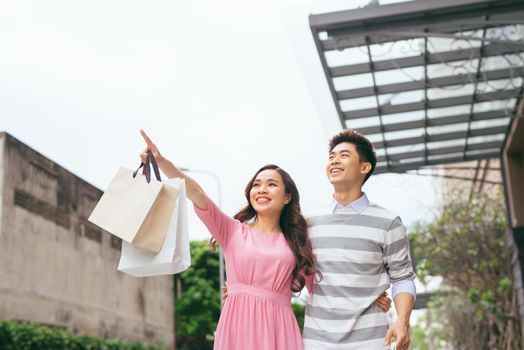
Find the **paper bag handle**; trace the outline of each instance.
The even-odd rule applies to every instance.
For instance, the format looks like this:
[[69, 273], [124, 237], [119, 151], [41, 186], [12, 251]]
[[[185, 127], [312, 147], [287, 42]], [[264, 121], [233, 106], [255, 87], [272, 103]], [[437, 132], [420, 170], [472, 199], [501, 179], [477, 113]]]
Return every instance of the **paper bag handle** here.
[[153, 156], [151, 152], [147, 152], [147, 156], [146, 163], [147, 164], [141, 163], [138, 169], [133, 172], [133, 178], [135, 178], [139, 170], [143, 167], [143, 173], [146, 177], [146, 181], [149, 183], [151, 179], [151, 175], [150, 164], [153, 166], [153, 170], [155, 174], [156, 179], [161, 182], [161, 179], [159, 169], [156, 161]]

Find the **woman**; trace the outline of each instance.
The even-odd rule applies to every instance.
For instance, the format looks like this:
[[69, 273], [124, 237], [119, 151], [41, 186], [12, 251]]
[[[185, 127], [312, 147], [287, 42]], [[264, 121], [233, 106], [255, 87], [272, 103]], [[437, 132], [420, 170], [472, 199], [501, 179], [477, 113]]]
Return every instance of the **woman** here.
[[179, 170], [170, 161], [163, 157], [142, 129], [141, 131], [147, 147], [140, 157], [145, 164], [147, 150], [152, 153], [158, 164], [167, 177], [180, 177], [185, 179], [187, 196], [193, 203], [196, 212], [223, 250], [226, 262], [228, 281], [228, 296], [221, 314], [215, 335], [214, 349], [245, 350], [251, 349], [270, 350], [303, 350], [299, 327], [291, 308], [291, 293], [301, 291], [305, 285], [304, 274], [309, 280], [318, 273], [307, 234], [307, 224], [300, 212], [299, 195], [295, 184], [289, 175], [277, 166], [269, 165], [260, 169], [246, 186], [245, 194], [248, 204], [233, 219], [223, 213], [194, 180]]

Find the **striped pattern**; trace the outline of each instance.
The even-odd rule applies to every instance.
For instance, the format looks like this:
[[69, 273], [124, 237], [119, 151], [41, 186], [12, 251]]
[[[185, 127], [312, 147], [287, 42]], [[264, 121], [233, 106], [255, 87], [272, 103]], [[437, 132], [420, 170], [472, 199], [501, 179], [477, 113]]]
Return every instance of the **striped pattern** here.
[[404, 225], [398, 216], [377, 205], [371, 205], [359, 214], [350, 207], [338, 209], [333, 213], [333, 206], [321, 208], [308, 218], [311, 241], [323, 279], [314, 281], [313, 292], [308, 301], [303, 335], [305, 350], [356, 349], [384, 349], [384, 338], [389, 326], [386, 314], [375, 305], [374, 301], [395, 282], [406, 280], [413, 280], [415, 276], [408, 253], [409, 249]]

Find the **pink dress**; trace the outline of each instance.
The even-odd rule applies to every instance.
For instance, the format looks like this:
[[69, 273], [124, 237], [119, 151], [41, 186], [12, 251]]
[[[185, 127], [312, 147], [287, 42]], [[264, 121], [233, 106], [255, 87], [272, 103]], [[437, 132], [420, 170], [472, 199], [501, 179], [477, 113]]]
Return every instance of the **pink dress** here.
[[231, 218], [222, 212], [210, 199], [208, 208], [205, 212], [194, 206], [196, 212], [223, 250], [226, 262], [228, 289], [228, 295], [220, 317], [215, 335], [214, 349], [223, 350], [303, 350], [303, 345], [299, 328], [291, 307], [291, 291], [292, 273], [295, 263], [293, 254], [282, 233], [265, 233], [254, 230], [249, 226]]

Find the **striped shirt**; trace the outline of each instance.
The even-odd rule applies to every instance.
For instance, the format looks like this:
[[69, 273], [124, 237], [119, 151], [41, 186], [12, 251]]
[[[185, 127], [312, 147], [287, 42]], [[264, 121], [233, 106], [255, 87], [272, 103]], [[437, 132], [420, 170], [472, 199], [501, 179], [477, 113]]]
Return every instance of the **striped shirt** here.
[[339, 208], [332, 205], [321, 208], [312, 213], [308, 217], [310, 228], [309, 234], [319, 269], [323, 275], [323, 280], [313, 282], [313, 291], [308, 300], [303, 335], [305, 350], [356, 349], [385, 349], [384, 339], [389, 326], [387, 315], [373, 302], [394, 283], [414, 279], [415, 275], [411, 263], [405, 227], [399, 217], [378, 205], [371, 204], [360, 210], [351, 206]]

